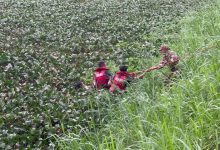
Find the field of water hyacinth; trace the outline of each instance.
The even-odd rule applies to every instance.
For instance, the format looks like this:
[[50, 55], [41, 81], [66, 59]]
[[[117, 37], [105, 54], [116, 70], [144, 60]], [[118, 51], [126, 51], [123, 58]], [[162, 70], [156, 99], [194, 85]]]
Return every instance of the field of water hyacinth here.
[[[131, 70], [136, 70], [146, 68], [145, 64], [151, 62], [153, 58], [158, 56], [157, 48], [164, 42], [175, 42], [179, 39], [178, 32], [180, 28], [177, 21], [189, 11], [195, 10], [211, 2], [211, 0], [202, 1], [196, 0], [179, 0], [181, 1], [155, 0], [149, 1], [141, 0], [135, 1], [129, 0], [125, 1], [123, 0], [119, 1], [113, 0], [109, 1], [95, 0], [92, 1], [82, 0], [75, 1], [71, 0], [32, 0], [28, 1], [22, 0], [0, 0], [0, 114], [0, 148], [5, 149], [39, 148], [41, 149], [52, 148], [56, 146], [55, 139], [65, 133], [76, 133], [82, 135], [86, 135], [88, 131], [94, 131], [102, 127], [108, 120], [105, 109], [109, 107], [108, 102], [98, 93], [88, 93], [75, 91], [74, 86], [74, 82], [82, 79], [89, 83], [92, 81], [92, 74], [97, 62], [101, 59], [106, 60], [114, 72], [121, 63], [130, 65]], [[168, 36], [171, 32], [177, 34], [174, 36]]]

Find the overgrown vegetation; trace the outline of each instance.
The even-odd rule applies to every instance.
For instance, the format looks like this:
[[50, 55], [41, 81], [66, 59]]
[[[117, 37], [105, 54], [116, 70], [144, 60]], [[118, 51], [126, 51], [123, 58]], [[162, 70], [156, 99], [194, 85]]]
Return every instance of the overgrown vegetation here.
[[[70, 134], [63, 137], [58, 142], [61, 149], [109, 149], [113, 150], [130, 149], [176, 149], [220, 149], [220, 122], [219, 118], [220, 110], [220, 77], [219, 73], [220, 69], [220, 63], [219, 59], [220, 51], [220, 32], [219, 28], [220, 23], [220, 19], [219, 15], [220, 11], [220, 3], [218, 2], [205, 7], [201, 11], [188, 14], [185, 18], [180, 21], [180, 26], [179, 39], [175, 42], [171, 42], [172, 48], [181, 53], [182, 57], [180, 66], [182, 70], [182, 76], [168, 86], [161, 85], [163, 76], [162, 71], [153, 72], [147, 75], [147, 78], [132, 86], [127, 94], [122, 97], [113, 98], [107, 97], [102, 98], [110, 101], [109, 106], [106, 110], [108, 111], [107, 116], [108, 123], [103, 123], [103, 128], [99, 129], [94, 132], [88, 132], [85, 136]], [[170, 37], [177, 35], [170, 33]]]
[[[25, 148], [54, 148], [54, 135], [64, 136], [58, 144], [61, 148], [86, 149], [112, 149], [165, 148], [170, 149], [183, 147], [180, 142], [192, 149], [197, 145], [203, 148], [211, 148], [216, 145], [219, 133], [218, 127], [219, 123], [209, 118], [217, 118], [219, 110], [218, 95], [218, 84], [213, 84], [219, 80], [217, 73], [218, 63], [212, 64], [213, 58], [205, 63], [203, 55], [211, 56], [213, 53], [190, 54], [197, 48], [215, 45], [218, 37], [211, 37], [219, 33], [217, 16], [211, 22], [201, 18], [202, 26], [199, 19], [194, 22], [193, 16], [188, 20], [188, 24], [183, 23], [186, 27], [182, 28], [181, 37], [177, 35], [180, 26], [176, 24], [179, 18], [183, 16], [185, 12], [210, 1], [168, 1], [164, 0], [156, 1], [146, 1], [142, 0], [136, 1], [77, 1], [67, 0], [61, 1], [37, 0], [23, 1], [5, 0], [0, 2], [0, 22], [0, 116], [0, 148], [6, 149]], [[185, 70], [183, 77], [179, 82], [184, 82], [179, 86], [175, 85], [168, 91], [162, 89], [163, 80], [157, 76], [163, 76], [161, 72], [155, 72], [148, 74], [146, 79], [126, 96], [113, 98], [106, 94], [82, 93], [78, 96], [73, 88], [73, 82], [83, 76], [90, 82], [94, 63], [101, 58], [105, 58], [113, 69], [122, 62], [131, 64], [131, 70], [145, 68], [154, 64], [157, 60], [152, 60], [157, 54], [156, 50], [161, 42], [172, 42], [172, 48], [182, 50], [177, 52], [193, 58], [182, 61], [182, 65]], [[176, 91], [191, 102], [189, 103], [179, 97], [177, 103], [171, 103]], [[207, 94], [199, 94], [201, 82], [205, 84], [203, 89]], [[189, 93], [190, 89], [194, 90], [195, 87], [197, 91], [193, 96]], [[197, 96], [202, 100], [197, 107], [198, 101]], [[208, 13], [207, 20], [214, 14]], [[209, 78], [208, 73], [216, 73]], [[181, 93], [185, 87], [188, 92]], [[73, 133], [72, 137], [63, 135]], [[215, 124], [217, 130], [211, 130]], [[199, 113], [204, 110], [209, 114]], [[174, 131], [179, 139], [174, 138]], [[201, 76], [202, 67], [203, 73], [207, 76]], [[206, 69], [208, 65], [214, 69]], [[214, 95], [207, 89], [211, 88]], [[205, 101], [210, 98], [213, 102]], [[195, 131], [189, 128], [193, 126]], [[183, 115], [182, 119], [177, 117]], [[187, 78], [192, 79], [186, 82]], [[202, 129], [207, 129], [204, 133]], [[193, 87], [194, 83], [198, 86]], [[210, 130], [205, 127], [209, 126]]]

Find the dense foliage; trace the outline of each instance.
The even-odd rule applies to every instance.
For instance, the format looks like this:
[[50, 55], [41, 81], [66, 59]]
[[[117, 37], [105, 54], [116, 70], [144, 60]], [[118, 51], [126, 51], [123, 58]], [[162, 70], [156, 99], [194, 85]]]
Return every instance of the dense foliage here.
[[[103, 124], [102, 128], [88, 133], [84, 137], [79, 134], [67, 134], [63, 137], [59, 138], [58, 144], [61, 149], [75, 149], [79, 150], [84, 149], [101, 149], [118, 150], [125, 149], [129, 150], [138, 149], [144, 150], [146, 149], [173, 150], [194, 149], [198, 150], [205, 149], [220, 149], [220, 119], [220, 83], [220, 63], [219, 59], [220, 51], [220, 15], [220, 1], [216, 2], [196, 12], [192, 12], [180, 21], [180, 29], [179, 34], [180, 38], [175, 42], [171, 43], [173, 49], [178, 50], [179, 55], [181, 52], [181, 60], [179, 67], [181, 70], [181, 78], [172, 78], [169, 84], [163, 85], [163, 79], [165, 74], [164, 69], [147, 74], [146, 78], [134, 85], [130, 86], [128, 93], [122, 97], [103, 97], [108, 103], [107, 114], [108, 122]], [[176, 37], [176, 33], [170, 33], [170, 36]]]
[[[163, 27], [164, 30], [169, 30], [169, 26], [181, 16], [189, 9], [197, 6], [201, 3], [199, 0], [187, 1], [183, 0], [179, 1], [168, 1], [164, 0], [156, 1], [147, 1], [143, 0], [135, 1], [103, 1], [99, 0], [91, 1], [80, 1], [66, 0], [62, 1], [56, 0], [37, 0], [27, 1], [21, 0], [17, 1], [9, 0], [5, 0], [1, 2], [2, 6], [1, 10], [1, 49], [18, 57], [27, 53], [41, 63], [48, 62], [51, 66], [58, 65], [58, 71], [63, 68], [62, 64], [66, 63], [67, 71], [61, 71], [66, 73], [67, 75], [75, 70], [85, 75], [84, 68], [92, 67], [94, 62], [102, 58], [118, 60], [121, 57], [123, 62], [129, 56], [138, 56], [144, 58], [146, 51], [154, 51], [154, 45], [147, 38], [148, 33], [153, 32], [158, 28]], [[80, 74], [74, 74], [75, 77], [80, 77]], [[13, 58], [7, 58], [16, 61]], [[46, 66], [46, 63], [40, 66]], [[159, 38], [157, 43], [160, 44]]]
[[158, 36], [151, 38], [150, 34], [160, 28], [165, 32], [169, 32], [176, 29], [171, 26], [188, 10], [193, 9], [203, 3], [199, 0], [187, 1], [183, 0], [179, 1], [168, 1], [164, 0], [156, 1], [147, 1], [143, 0], [135, 1], [81, 1], [65, 0], [61, 1], [57, 0], [32, 0], [28, 1], [22, 0], [1, 0], [0, 5], [0, 46], [0, 140], [0, 147], [7, 149], [27, 147], [53, 147], [52, 136], [55, 134], [59, 135], [66, 131], [76, 133], [84, 134], [88, 128], [88, 123], [91, 131], [91, 126], [99, 126], [99, 123], [105, 121], [104, 117], [104, 113], [100, 114], [99, 109], [105, 109], [106, 105], [98, 96], [94, 98], [92, 94], [79, 98], [73, 87], [73, 82], [83, 76], [90, 82], [91, 76], [94, 65], [99, 59], [103, 58], [109, 61], [112, 66], [128, 61], [135, 65], [140, 64], [140, 67], [144, 67], [140, 59], [156, 55], [155, 50], [162, 41], [166, 41], [168, 38]]

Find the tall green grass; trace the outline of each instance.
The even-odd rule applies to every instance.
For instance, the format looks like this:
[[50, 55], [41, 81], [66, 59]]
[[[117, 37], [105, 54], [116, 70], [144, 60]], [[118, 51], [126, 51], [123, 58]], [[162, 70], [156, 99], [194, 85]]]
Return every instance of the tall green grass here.
[[220, 62], [219, 58], [220, 54], [220, 2], [216, 2], [200, 11], [188, 14], [180, 23], [181, 29], [179, 33], [180, 37], [178, 41], [173, 43], [169, 43], [173, 49], [178, 51], [182, 58], [180, 65], [182, 71], [182, 75], [168, 86], [164, 85], [163, 80], [163, 70], [152, 72], [146, 75], [145, 79], [135, 83], [130, 86], [129, 91], [126, 95], [115, 97], [110, 96], [106, 94], [99, 96], [100, 101], [106, 100], [108, 107], [104, 108], [100, 107], [100, 113], [105, 112], [106, 115], [101, 122], [101, 128], [94, 127], [90, 133], [89, 131], [79, 135], [69, 134], [57, 140], [60, 149], [106, 149], [110, 150], [149, 149], [174, 150], [178, 149], [182, 150], [199, 149], [220, 149]]

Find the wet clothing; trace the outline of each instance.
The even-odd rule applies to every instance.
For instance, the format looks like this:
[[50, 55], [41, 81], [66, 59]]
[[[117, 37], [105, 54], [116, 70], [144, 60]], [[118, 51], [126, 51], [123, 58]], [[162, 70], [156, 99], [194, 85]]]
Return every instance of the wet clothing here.
[[99, 67], [101, 68], [97, 68], [95, 71], [94, 80], [94, 84], [96, 88], [97, 89], [106, 88], [107, 88], [107, 89], [111, 86], [108, 84], [111, 77], [112, 76], [108, 68], [104, 67]]
[[174, 72], [178, 70], [176, 67], [176, 66], [178, 63], [180, 59], [174, 52], [170, 51], [168, 51], [164, 56], [162, 61], [160, 62], [159, 66], [164, 67], [166, 65], [170, 68], [172, 72]]
[[111, 85], [110, 90], [109, 88], [110, 92], [114, 92], [115, 90], [116, 89], [120, 91], [125, 91], [127, 86], [127, 83], [131, 82], [133, 80], [134, 76], [134, 74], [129, 73], [126, 71], [121, 71], [117, 72], [113, 79], [113, 83]]

